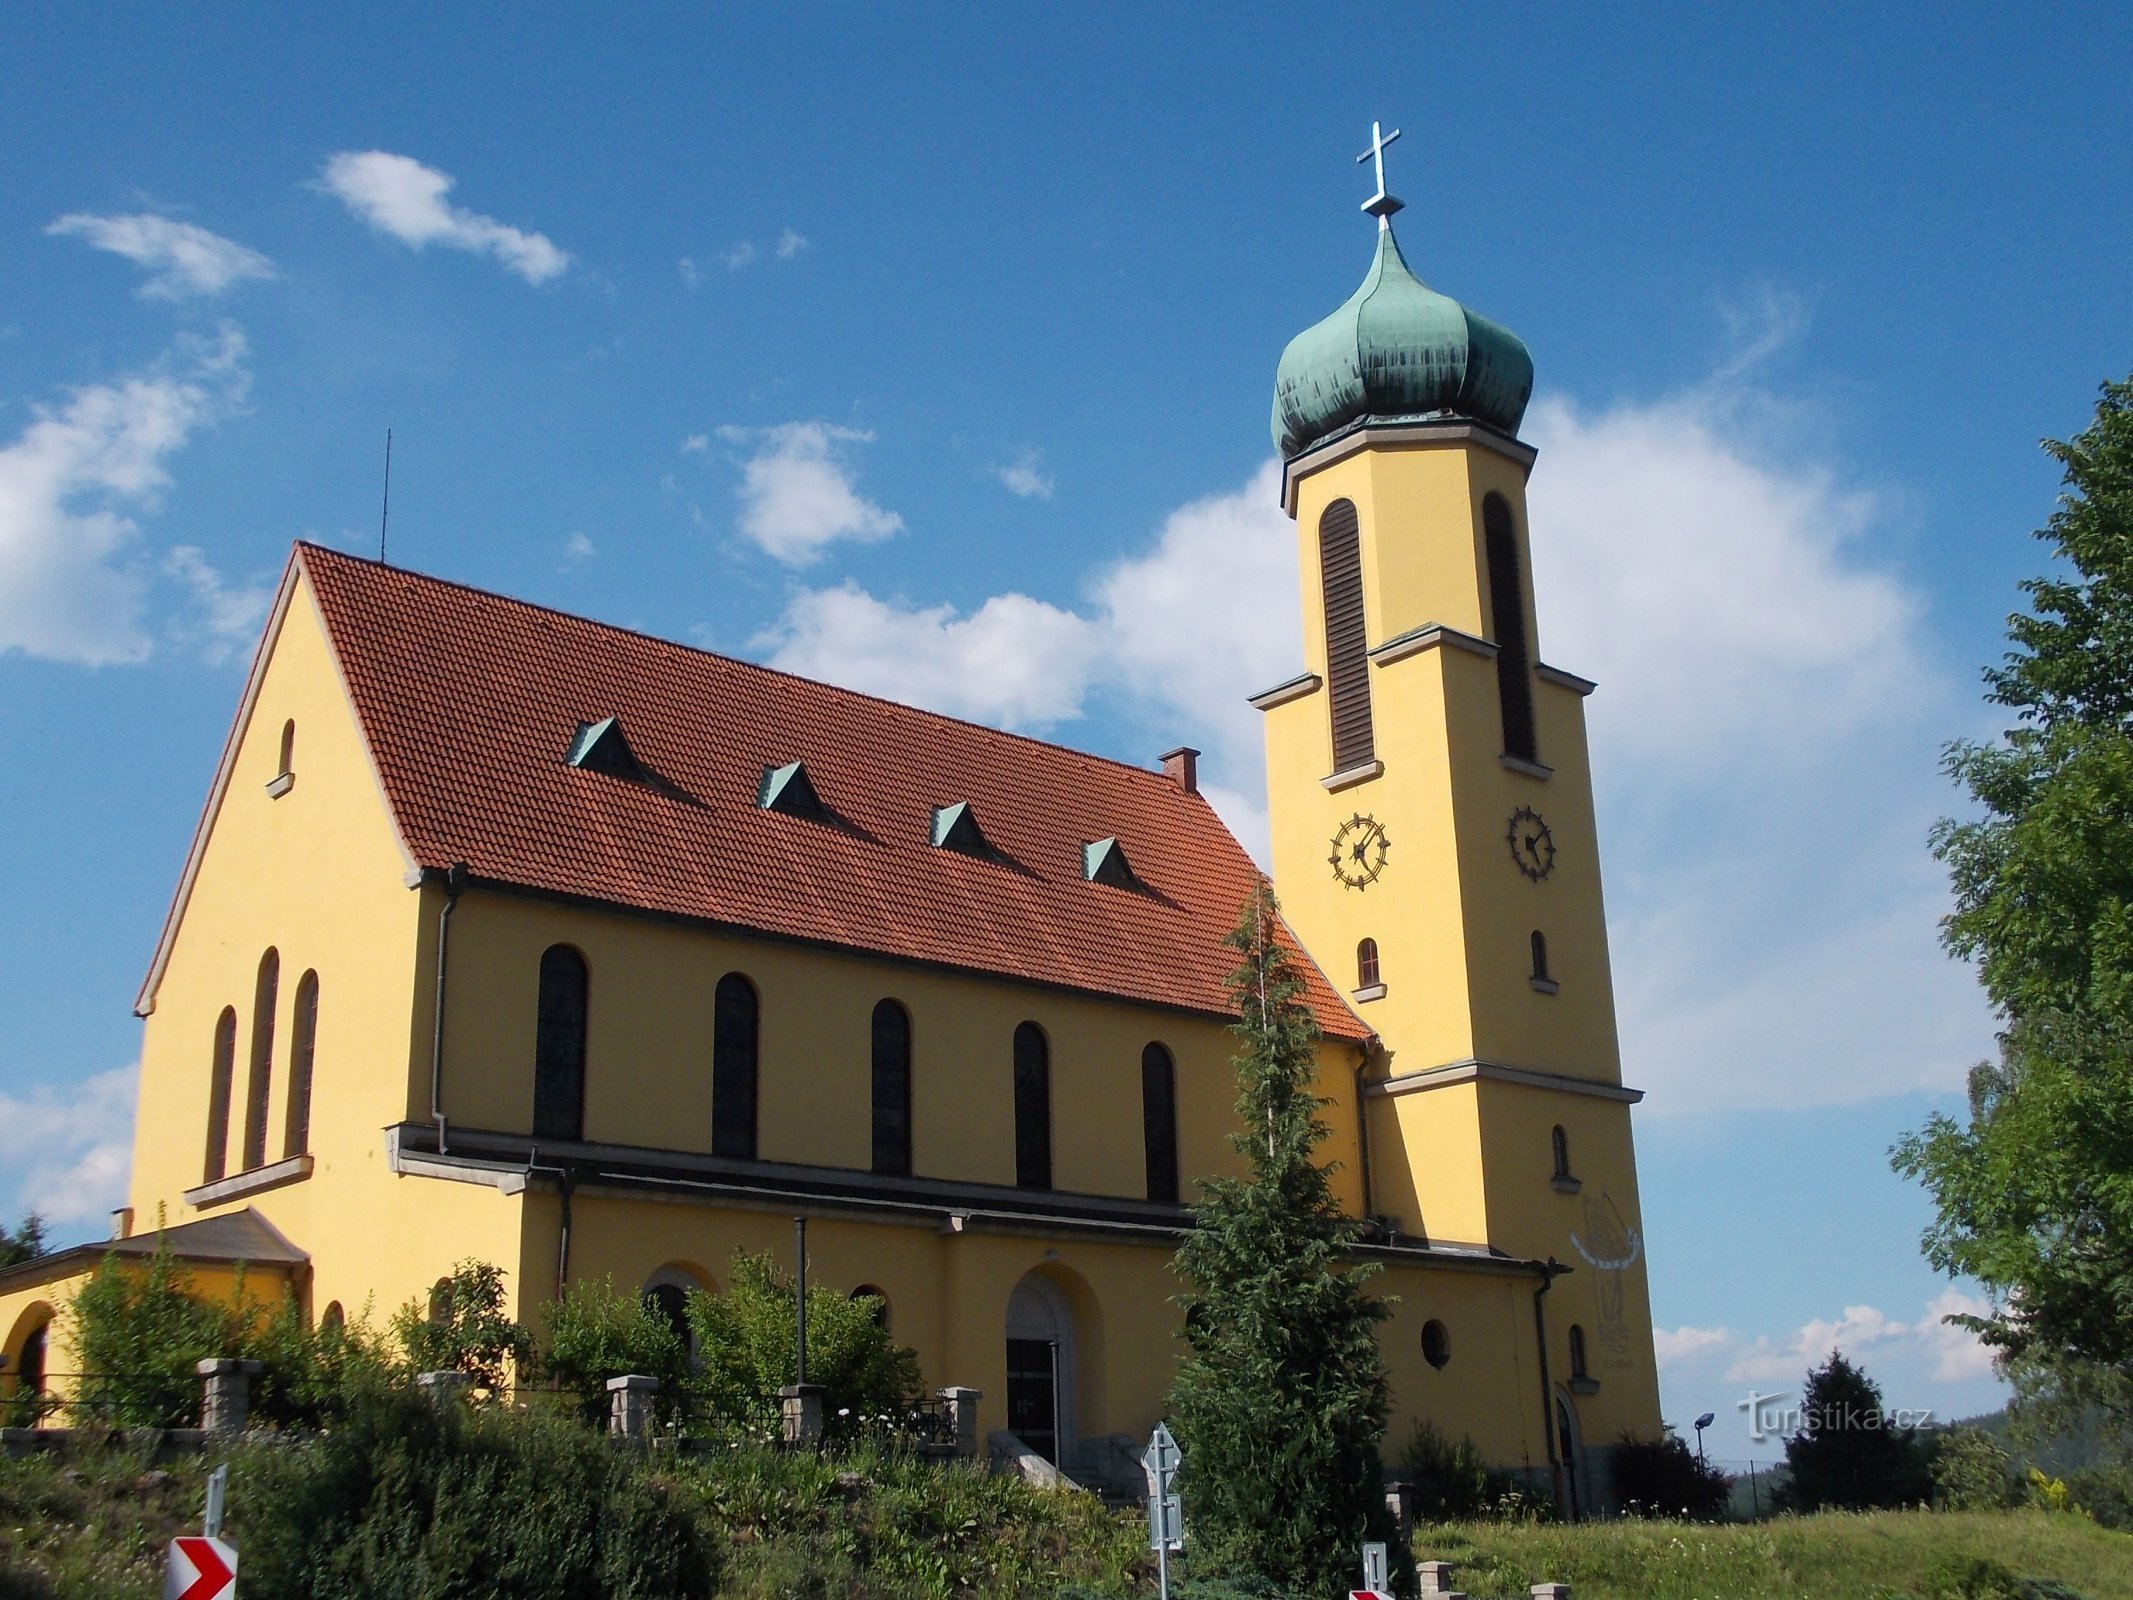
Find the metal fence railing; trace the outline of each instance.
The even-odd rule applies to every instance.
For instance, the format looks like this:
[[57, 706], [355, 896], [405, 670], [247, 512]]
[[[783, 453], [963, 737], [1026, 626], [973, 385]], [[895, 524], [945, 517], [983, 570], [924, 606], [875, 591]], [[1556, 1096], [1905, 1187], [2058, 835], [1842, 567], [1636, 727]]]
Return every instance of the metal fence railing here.
[[64, 1424], [106, 1428], [183, 1428], [199, 1426], [202, 1406], [201, 1381], [192, 1375], [46, 1373], [34, 1388], [17, 1381], [14, 1392], [0, 1399], [0, 1426], [46, 1428]]

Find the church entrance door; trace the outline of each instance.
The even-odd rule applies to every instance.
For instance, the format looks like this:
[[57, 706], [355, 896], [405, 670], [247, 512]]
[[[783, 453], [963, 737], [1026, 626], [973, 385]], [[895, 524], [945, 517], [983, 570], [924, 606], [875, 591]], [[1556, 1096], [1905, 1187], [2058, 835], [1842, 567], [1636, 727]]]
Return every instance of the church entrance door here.
[[1018, 1283], [1009, 1300], [1005, 1329], [1008, 1429], [1027, 1446], [1055, 1465], [1064, 1466], [1073, 1444], [1073, 1328], [1070, 1310], [1056, 1286], [1034, 1272]]

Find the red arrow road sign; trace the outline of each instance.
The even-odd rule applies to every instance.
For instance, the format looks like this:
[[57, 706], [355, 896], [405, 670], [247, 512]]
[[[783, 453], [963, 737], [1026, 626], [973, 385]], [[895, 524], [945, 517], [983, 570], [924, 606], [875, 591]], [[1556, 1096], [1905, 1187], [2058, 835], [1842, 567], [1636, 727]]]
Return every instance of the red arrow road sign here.
[[235, 1576], [238, 1560], [236, 1548], [220, 1539], [197, 1536], [182, 1536], [172, 1540], [164, 1600], [231, 1600], [235, 1593]]

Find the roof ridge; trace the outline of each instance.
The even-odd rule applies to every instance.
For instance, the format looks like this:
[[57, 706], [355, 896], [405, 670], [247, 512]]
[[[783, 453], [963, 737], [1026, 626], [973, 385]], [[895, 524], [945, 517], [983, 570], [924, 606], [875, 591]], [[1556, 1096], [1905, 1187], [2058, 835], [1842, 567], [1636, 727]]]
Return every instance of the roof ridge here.
[[300, 559], [316, 554], [337, 562], [388, 572], [665, 647], [785, 679], [842, 696], [955, 725], [1111, 768], [1184, 794], [1166, 773], [1061, 743], [864, 691], [645, 631], [592, 618], [554, 606], [340, 550], [306, 539], [292, 541]]

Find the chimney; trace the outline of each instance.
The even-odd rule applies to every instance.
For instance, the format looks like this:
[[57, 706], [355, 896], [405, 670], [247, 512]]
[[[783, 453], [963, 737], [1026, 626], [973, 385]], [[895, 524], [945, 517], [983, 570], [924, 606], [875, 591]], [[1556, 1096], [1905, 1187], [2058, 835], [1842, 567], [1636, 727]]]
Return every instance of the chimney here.
[[1181, 746], [1160, 756], [1163, 772], [1187, 794], [1197, 793], [1197, 758], [1201, 752], [1189, 746]]
[[122, 1240], [132, 1237], [134, 1220], [134, 1209], [130, 1206], [122, 1206], [113, 1210], [112, 1214], [113, 1224], [111, 1236], [113, 1240]]

